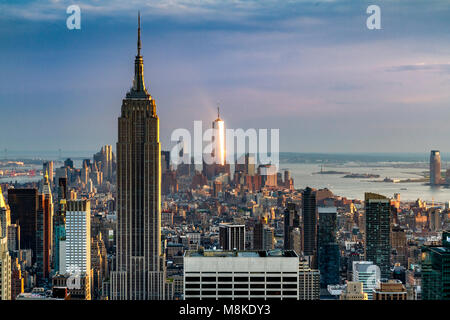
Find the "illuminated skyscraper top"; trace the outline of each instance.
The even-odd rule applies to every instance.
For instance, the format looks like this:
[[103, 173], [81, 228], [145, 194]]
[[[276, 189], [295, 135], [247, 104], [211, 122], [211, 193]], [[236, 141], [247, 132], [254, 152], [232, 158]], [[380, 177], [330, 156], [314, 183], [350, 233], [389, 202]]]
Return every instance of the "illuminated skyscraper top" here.
[[213, 129], [215, 130], [214, 133], [213, 139], [214, 145], [213, 153], [215, 157], [215, 163], [221, 165], [225, 165], [225, 131], [224, 122], [220, 117], [220, 110], [218, 106], [217, 108], [217, 118], [212, 124]]

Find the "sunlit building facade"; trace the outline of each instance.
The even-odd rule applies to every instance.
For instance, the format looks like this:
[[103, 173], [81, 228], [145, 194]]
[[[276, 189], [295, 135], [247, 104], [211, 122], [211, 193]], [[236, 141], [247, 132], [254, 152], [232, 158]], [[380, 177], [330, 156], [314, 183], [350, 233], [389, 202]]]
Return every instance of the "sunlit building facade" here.
[[441, 162], [440, 151], [436, 150], [432, 150], [430, 156], [430, 185], [439, 185], [441, 181]]
[[159, 138], [159, 119], [156, 113], [156, 106], [155, 101], [145, 88], [143, 59], [141, 55], [140, 24], [139, 20], [137, 51], [135, 62], [135, 73], [133, 85], [122, 102], [121, 115], [118, 120], [117, 167], [117, 226], [116, 265], [111, 277], [111, 300], [145, 300], [164, 299], [165, 269], [164, 258], [161, 254], [161, 150]]

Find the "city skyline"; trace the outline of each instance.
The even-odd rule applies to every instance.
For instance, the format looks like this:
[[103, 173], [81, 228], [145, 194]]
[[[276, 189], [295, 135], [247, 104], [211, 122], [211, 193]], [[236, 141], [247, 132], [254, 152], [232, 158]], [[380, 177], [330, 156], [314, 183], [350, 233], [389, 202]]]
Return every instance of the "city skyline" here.
[[[382, 4], [382, 30], [368, 30], [365, 25], [367, 1], [355, 6], [348, 1], [296, 1], [281, 5], [267, 1], [226, 4], [220, 2], [194, 3], [135, 2], [125, 6], [118, 1], [110, 1], [107, 5], [93, 1], [81, 1], [81, 30], [67, 30], [65, 21], [68, 1], [23, 1], [19, 3], [5, 2], [0, 5], [0, 38], [3, 47], [0, 58], [3, 75], [0, 79], [0, 112], [9, 119], [0, 130], [0, 148], [14, 150], [72, 150], [97, 149], [98, 145], [115, 144], [118, 103], [129, 87], [132, 49], [133, 17], [139, 8], [142, 13], [148, 77], [147, 83], [160, 107], [162, 149], [171, 149], [170, 134], [176, 128], [192, 129], [193, 121], [198, 120], [208, 123], [215, 118], [217, 102], [221, 104], [221, 116], [229, 128], [280, 128], [280, 151], [313, 152], [368, 152], [375, 150], [382, 152], [424, 152], [431, 149], [450, 150], [445, 120], [449, 115], [446, 107], [450, 101], [448, 93], [450, 49], [446, 43], [448, 23], [445, 19], [450, 9], [450, 4], [436, 0], [427, 6], [418, 1], [387, 1]], [[434, 23], [425, 23], [432, 14]], [[37, 131], [41, 139], [33, 139]], [[18, 131], [16, 123], [23, 124]]]
[[[0, 300], [101, 300], [113, 305], [119, 300], [190, 300], [171, 307], [160, 305], [165, 315], [259, 315], [268, 315], [275, 300], [283, 300], [283, 310], [296, 300], [362, 300], [391, 301], [450, 300], [450, 152], [450, 143], [446, 141], [450, 75], [450, 47], [445, 44], [450, 4], [442, 0], [429, 0], [437, 7], [421, 6], [420, 1], [386, 0], [381, 7], [366, 0], [350, 6], [353, 0], [238, 0], [231, 2], [215, 0], [145, 0], [101, 2], [97, 0], [25, 0], [0, 3], [0, 41], [6, 45], [0, 54], [5, 77], [0, 78], [0, 114], [6, 115], [0, 134], [0, 222]], [[192, 303], [215, 300], [218, 307], [190, 307]], [[134, 21], [133, 33], [129, 29], [129, 21]], [[433, 23], [423, 21], [432, 14]], [[5, 23], [12, 32], [1, 30]]]

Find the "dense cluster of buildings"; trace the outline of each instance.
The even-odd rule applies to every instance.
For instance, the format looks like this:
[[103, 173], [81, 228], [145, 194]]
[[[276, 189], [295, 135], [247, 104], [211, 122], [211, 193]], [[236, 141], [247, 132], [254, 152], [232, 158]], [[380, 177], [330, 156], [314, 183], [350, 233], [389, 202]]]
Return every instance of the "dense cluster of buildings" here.
[[[0, 191], [0, 299], [5, 300], [82, 299], [138, 300], [165, 299], [251, 299], [255, 298], [301, 300], [335, 299], [348, 300], [389, 300], [450, 299], [450, 210], [448, 206], [420, 201], [402, 202], [399, 194], [389, 197], [367, 192], [363, 200], [349, 199], [334, 195], [329, 189], [295, 189], [289, 170], [278, 170], [274, 164], [257, 164], [253, 154], [244, 154], [240, 163], [233, 165], [226, 162], [223, 138], [216, 139], [213, 154], [219, 161], [198, 166], [190, 162], [173, 166], [169, 151], [162, 151], [159, 139], [159, 122], [155, 101], [145, 87], [139, 26], [134, 84], [123, 100], [118, 126], [117, 158], [111, 145], [105, 146], [90, 159], [83, 159], [79, 169], [70, 158], [63, 162], [47, 161], [43, 163], [42, 179], [39, 183], [17, 184], [2, 184]], [[430, 165], [430, 184], [441, 184], [441, 176], [439, 152], [433, 150]], [[224, 131], [224, 123], [219, 114], [212, 127]]]

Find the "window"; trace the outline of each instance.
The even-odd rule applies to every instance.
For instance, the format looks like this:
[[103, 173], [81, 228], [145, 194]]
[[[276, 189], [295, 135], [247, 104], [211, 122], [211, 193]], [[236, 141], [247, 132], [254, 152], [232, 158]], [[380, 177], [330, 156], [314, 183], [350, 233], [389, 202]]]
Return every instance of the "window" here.
[[281, 282], [281, 277], [267, 277], [267, 281], [270, 282]]
[[188, 295], [200, 295], [200, 293], [201, 292], [197, 291], [186, 290], [185, 294]]
[[218, 295], [223, 295], [221, 296], [226, 295], [232, 295], [232, 291], [218, 291]]
[[186, 282], [199, 282], [200, 280], [200, 278], [198, 277], [186, 277]]
[[297, 282], [297, 277], [285, 277], [284, 276], [283, 281], [288, 282]]
[[265, 278], [263, 277], [250, 277], [250, 281], [253, 282], [264, 282]]
[[232, 277], [218, 277], [218, 281], [221, 282], [232, 282]]
[[202, 280], [200, 281], [205, 282], [214, 282], [216, 281], [216, 277], [202, 277]]
[[248, 281], [248, 277], [234, 277], [234, 281], [237, 282], [246, 282]]

